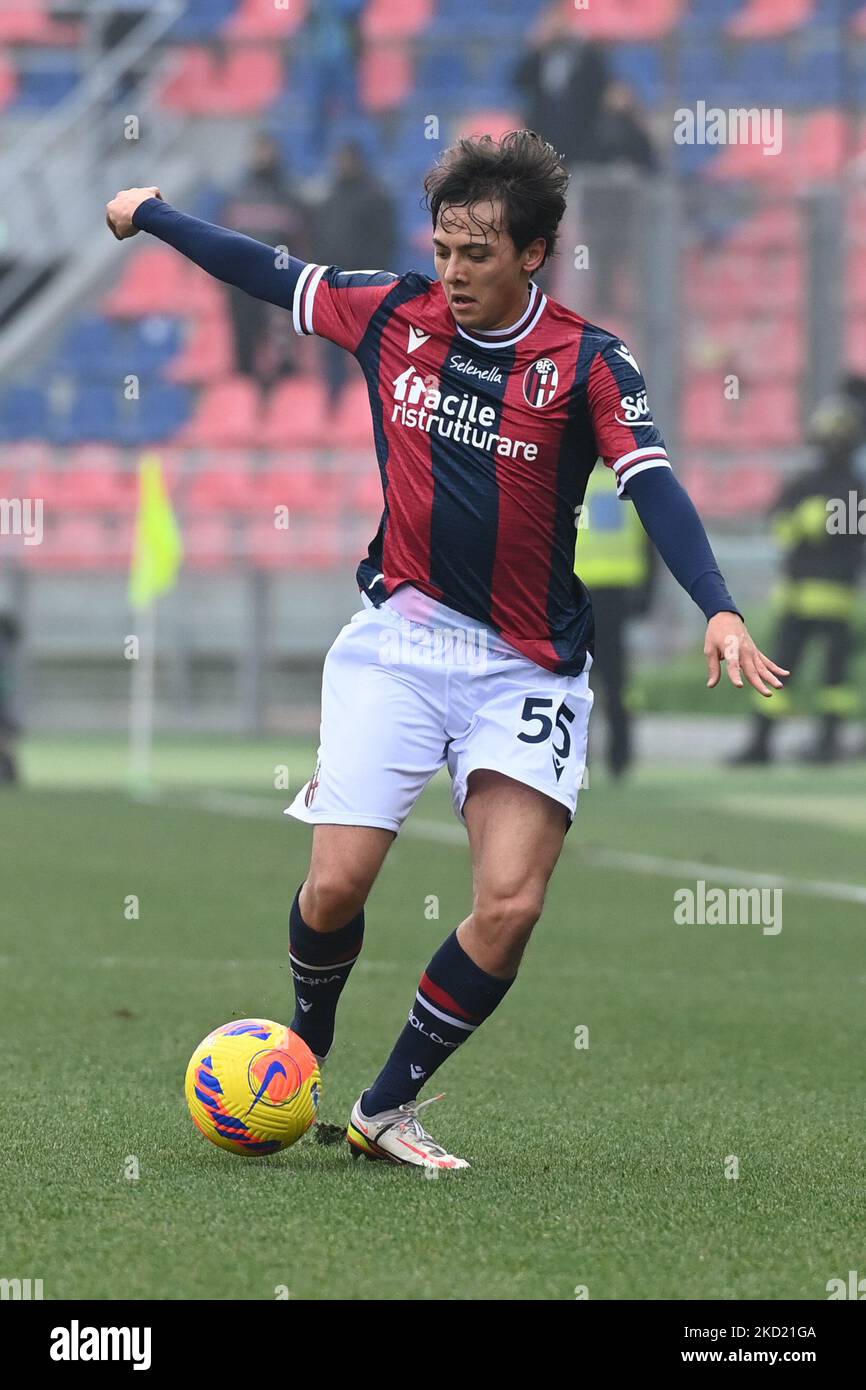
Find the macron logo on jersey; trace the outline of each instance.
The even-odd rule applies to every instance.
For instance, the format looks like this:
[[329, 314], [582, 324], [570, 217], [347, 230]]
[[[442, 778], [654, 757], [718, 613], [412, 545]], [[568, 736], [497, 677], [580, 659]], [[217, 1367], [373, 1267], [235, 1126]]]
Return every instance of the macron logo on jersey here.
[[410, 323], [407, 351], [410, 354], [425, 343], [429, 341], [430, 337], [430, 333], [425, 333], [414, 325]]
[[615, 348], [616, 353], [624, 360], [637, 372], [640, 370], [636, 361], [629, 349], [622, 343]]

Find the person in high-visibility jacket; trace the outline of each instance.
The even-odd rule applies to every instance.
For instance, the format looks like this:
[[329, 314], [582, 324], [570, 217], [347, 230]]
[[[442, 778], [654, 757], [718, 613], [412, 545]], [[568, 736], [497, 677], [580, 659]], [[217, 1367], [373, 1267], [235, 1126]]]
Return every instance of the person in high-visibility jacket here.
[[611, 470], [597, 465], [590, 475], [578, 520], [575, 570], [590, 592], [595, 620], [595, 635], [591, 683], [603, 687], [607, 720], [607, 763], [612, 776], [620, 777], [632, 761], [632, 721], [628, 701], [628, 661], [626, 631], [628, 621], [647, 612], [655, 570], [654, 551], [633, 505], [617, 498], [616, 479]]
[[[820, 716], [816, 739], [805, 755], [809, 761], [831, 761], [839, 756], [842, 722], [858, 714], [859, 696], [849, 681], [849, 669], [855, 645], [854, 626], [859, 603], [858, 580], [866, 554], [866, 534], [860, 530], [857, 500], [863, 488], [853, 459], [864, 428], [861, 414], [852, 400], [844, 395], [826, 400], [817, 407], [810, 422], [809, 441], [819, 449], [817, 466], [795, 478], [781, 493], [771, 512], [772, 526], [784, 550], [783, 576], [773, 596], [780, 620], [774, 645], [787, 669], [797, 670], [803, 650], [814, 642], [824, 648], [822, 684], [817, 693], [817, 711]], [[790, 696], [787, 688], [771, 706], [757, 709], [748, 745], [730, 760], [737, 764], [766, 763], [772, 760], [772, 735], [779, 718], [790, 711]]]

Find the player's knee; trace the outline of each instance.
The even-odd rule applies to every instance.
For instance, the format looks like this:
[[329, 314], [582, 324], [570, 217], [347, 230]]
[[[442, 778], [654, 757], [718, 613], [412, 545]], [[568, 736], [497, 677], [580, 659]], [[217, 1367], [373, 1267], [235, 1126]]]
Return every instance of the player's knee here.
[[473, 919], [476, 927], [491, 946], [498, 942], [516, 944], [526, 941], [539, 918], [543, 907], [543, 894], [534, 888], [529, 887], [511, 892], [489, 892], [478, 895], [473, 911]]
[[311, 872], [307, 879], [303, 894], [303, 907], [304, 919], [313, 930], [337, 930], [353, 919], [364, 906], [370, 885], [363, 877], [342, 870], [338, 872], [328, 869]]

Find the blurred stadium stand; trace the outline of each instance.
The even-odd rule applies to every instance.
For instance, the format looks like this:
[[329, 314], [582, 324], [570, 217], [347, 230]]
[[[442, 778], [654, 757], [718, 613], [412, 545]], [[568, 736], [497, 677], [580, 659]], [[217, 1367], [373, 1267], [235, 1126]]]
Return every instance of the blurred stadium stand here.
[[[500, 132], [523, 122], [511, 74], [543, 5], [536, 0], [334, 0], [295, 0], [284, 10], [269, 0], [3, 0], [0, 26], [0, 497], [44, 497], [47, 533], [39, 547], [0, 537], [0, 600], [22, 611], [28, 636], [28, 703], [36, 720], [108, 724], [122, 716], [126, 675], [115, 658], [128, 623], [124, 578], [131, 544], [135, 465], [143, 447], [159, 450], [183, 527], [187, 557], [181, 587], [166, 601], [164, 695], [174, 725], [255, 729], [291, 718], [292, 700], [314, 702], [320, 656], [355, 601], [353, 569], [377, 525], [380, 501], [365, 384], [354, 377], [335, 416], [326, 405], [319, 343], [300, 342], [300, 371], [264, 400], [249, 379], [235, 376], [228, 304], [224, 288], [145, 236], [120, 248], [104, 229], [102, 207], [117, 188], [157, 180], [174, 204], [214, 219], [239, 176], [252, 134], [263, 127], [277, 137], [291, 171], [315, 202], [333, 153], [346, 137], [360, 141], [398, 201], [401, 247], [392, 269], [431, 269], [428, 217], [419, 204], [423, 173], [457, 132]], [[663, 167], [654, 179], [591, 166], [576, 170], [560, 256], [546, 283], [557, 297], [593, 318], [599, 301], [593, 267], [575, 270], [572, 250], [604, 233], [591, 219], [598, 190], [625, 189], [627, 212], [616, 301], [599, 319], [625, 336], [641, 361], [678, 465], [746, 602], [764, 593], [773, 553], [750, 540], [783, 475], [802, 465], [803, 415], [844, 369], [866, 372], [866, 5], [852, 0], [607, 0], [574, 13], [575, 27], [607, 48], [611, 72], [632, 86], [646, 110]], [[700, 102], [709, 107], [782, 107], [783, 150], [769, 157], [756, 144], [675, 144], [672, 112]], [[679, 646], [686, 600], [670, 591], [662, 642]], [[733, 412], [718, 383], [735, 377], [740, 401]], [[116, 702], [92, 703], [114, 671]], [[271, 513], [289, 507], [290, 529], [276, 530]], [[342, 46], [347, 25], [358, 69]]]

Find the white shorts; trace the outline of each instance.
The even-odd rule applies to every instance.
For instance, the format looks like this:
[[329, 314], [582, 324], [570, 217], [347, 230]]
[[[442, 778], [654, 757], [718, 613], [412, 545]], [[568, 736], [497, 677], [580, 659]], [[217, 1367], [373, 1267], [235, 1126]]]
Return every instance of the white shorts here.
[[365, 606], [339, 633], [324, 662], [320, 743], [315, 771], [286, 812], [305, 822], [373, 826], [398, 832], [429, 779], [446, 764], [452, 779], [452, 806], [462, 821], [468, 776], [476, 769], [492, 769], [538, 790], [567, 807], [571, 819], [585, 771], [588, 722], [593, 699], [588, 680], [591, 656], [580, 676], [557, 675], [539, 666], [505, 643], [494, 631], [406, 585], [376, 609], [364, 595]]

